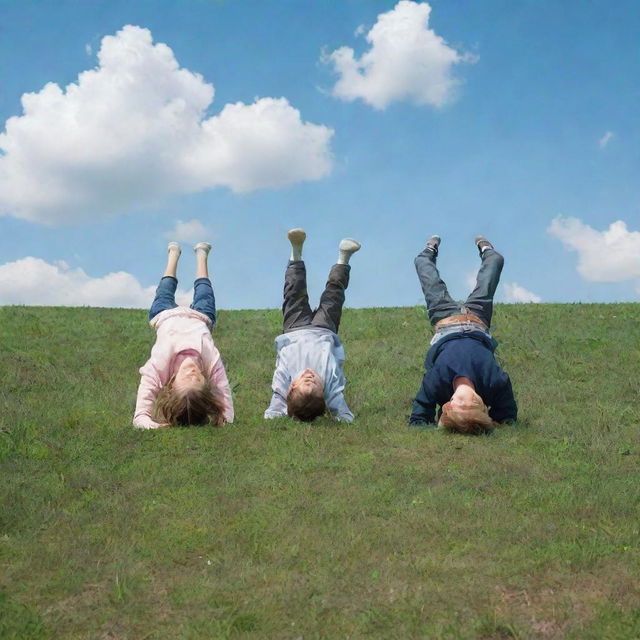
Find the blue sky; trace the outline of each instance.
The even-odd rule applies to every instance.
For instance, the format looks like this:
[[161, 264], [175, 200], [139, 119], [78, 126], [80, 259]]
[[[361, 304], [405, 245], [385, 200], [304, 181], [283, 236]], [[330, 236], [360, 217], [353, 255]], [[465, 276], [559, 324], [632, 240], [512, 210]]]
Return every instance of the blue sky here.
[[193, 279], [192, 239], [209, 239], [214, 245], [210, 263], [219, 308], [279, 307], [288, 249], [286, 229], [300, 225], [309, 232], [305, 250], [311, 295], [317, 299], [341, 237], [353, 236], [364, 246], [354, 258], [347, 304], [360, 307], [421, 304], [421, 295], [412, 260], [432, 232], [443, 236], [438, 266], [454, 297], [465, 297], [478, 261], [472, 238], [483, 232], [505, 256], [506, 264], [497, 298], [502, 301], [587, 302], [637, 301], [640, 297], [640, 127], [639, 5], [635, 2], [527, 0], [434, 0], [430, 3], [345, 0], [338, 2], [256, 1], [32, 2], [0, 0], [0, 249], [0, 304], [81, 304], [145, 307], [163, 267], [168, 239], [184, 239], [179, 285], [187, 292]]

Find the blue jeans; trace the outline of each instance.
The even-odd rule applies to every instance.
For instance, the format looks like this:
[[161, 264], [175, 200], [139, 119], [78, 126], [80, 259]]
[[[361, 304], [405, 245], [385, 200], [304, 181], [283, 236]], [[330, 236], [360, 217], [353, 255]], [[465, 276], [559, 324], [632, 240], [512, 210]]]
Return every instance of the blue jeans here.
[[415, 260], [415, 265], [427, 305], [430, 322], [434, 326], [441, 320], [453, 315], [470, 313], [481, 319], [488, 329], [490, 327], [493, 308], [493, 297], [498, 285], [504, 262], [503, 257], [493, 249], [486, 249], [482, 254], [482, 263], [477, 275], [476, 286], [465, 302], [457, 302], [452, 299], [444, 282], [441, 278], [436, 265], [436, 258], [431, 251], [425, 250], [418, 255]]
[[[204, 314], [209, 317], [214, 326], [216, 322], [216, 313], [215, 300], [210, 278], [197, 278], [194, 283], [194, 293], [193, 302], [189, 307]], [[174, 308], [178, 306], [175, 301], [175, 293], [178, 283], [177, 279], [171, 276], [166, 276], [161, 279], [156, 291], [155, 297], [149, 312], [149, 320], [153, 319], [156, 315], [165, 310]]]

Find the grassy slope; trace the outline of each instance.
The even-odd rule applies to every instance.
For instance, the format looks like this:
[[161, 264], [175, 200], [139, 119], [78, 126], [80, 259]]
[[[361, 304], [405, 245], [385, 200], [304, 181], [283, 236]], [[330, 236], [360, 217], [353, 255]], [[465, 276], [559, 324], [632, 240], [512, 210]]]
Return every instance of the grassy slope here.
[[410, 401], [419, 384], [428, 331], [424, 311], [419, 308], [346, 310], [341, 331], [347, 350], [347, 398], [358, 419], [352, 426], [322, 420], [309, 427], [286, 420], [266, 422], [260, 417], [268, 402], [279, 314], [275, 311], [221, 312], [215, 336], [236, 390], [237, 424], [220, 429], [177, 429], [142, 433], [130, 427], [140, 365], [146, 360], [154, 336], [142, 311], [0, 307], [0, 638], [362, 638], [637, 638], [640, 634], [639, 388], [640, 336], [639, 305], [499, 305], [495, 317], [500, 359], [513, 378], [522, 421], [489, 437], [469, 438], [405, 427]]

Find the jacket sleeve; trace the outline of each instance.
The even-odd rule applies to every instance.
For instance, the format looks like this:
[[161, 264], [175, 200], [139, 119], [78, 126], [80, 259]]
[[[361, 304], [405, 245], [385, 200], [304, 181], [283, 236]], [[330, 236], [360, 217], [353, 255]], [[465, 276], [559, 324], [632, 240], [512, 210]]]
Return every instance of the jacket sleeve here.
[[286, 416], [288, 415], [286, 397], [291, 381], [291, 377], [278, 356], [272, 382], [273, 395], [269, 406], [264, 414], [264, 419], [269, 419]]
[[354, 416], [347, 405], [344, 396], [344, 383], [331, 390], [333, 391], [326, 400], [327, 407], [332, 417], [339, 421], [346, 422], [353, 422]]
[[490, 417], [497, 423], [509, 423], [517, 421], [517, 407], [512, 388], [511, 382], [507, 375], [505, 384], [497, 393], [489, 410]]
[[234, 410], [231, 390], [222, 358], [219, 358], [211, 370], [210, 379], [212, 385], [213, 391], [220, 395], [224, 406], [223, 413], [225, 423], [233, 423], [234, 419]]
[[423, 425], [435, 422], [435, 411], [436, 405], [435, 394], [427, 386], [426, 373], [420, 388], [413, 402], [411, 414], [409, 420], [409, 425]]
[[140, 370], [141, 378], [138, 390], [136, 404], [133, 421], [133, 426], [143, 429], [154, 429], [168, 425], [155, 422], [152, 417], [154, 412], [155, 401], [162, 384], [160, 373], [152, 361], [150, 359]]

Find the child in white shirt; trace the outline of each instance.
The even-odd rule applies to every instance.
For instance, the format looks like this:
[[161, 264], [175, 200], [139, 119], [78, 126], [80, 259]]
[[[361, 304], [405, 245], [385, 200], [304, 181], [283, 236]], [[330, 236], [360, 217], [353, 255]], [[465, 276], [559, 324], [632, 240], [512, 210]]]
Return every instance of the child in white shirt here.
[[291, 229], [288, 234], [292, 250], [291, 257], [285, 273], [283, 312], [283, 334], [275, 339], [277, 353], [276, 366], [272, 383], [273, 394], [271, 402], [264, 415], [265, 419], [288, 415], [301, 421], [310, 421], [328, 411], [336, 420], [349, 422], [353, 421], [353, 415], [345, 402], [343, 393], [346, 381], [343, 371], [345, 355], [341, 340], [337, 335], [350, 271], [349, 258], [360, 249], [361, 244], [350, 238], [343, 239], [340, 244], [338, 261], [332, 268], [318, 307], [315, 312], [311, 310], [307, 293], [305, 264], [302, 260], [302, 248], [307, 234], [301, 229]]

